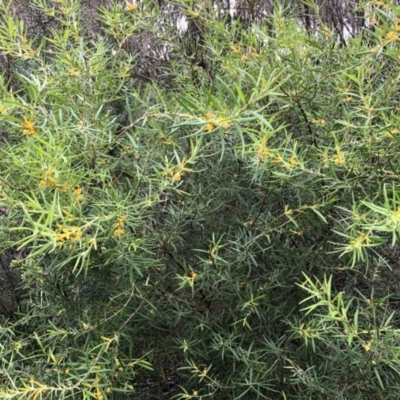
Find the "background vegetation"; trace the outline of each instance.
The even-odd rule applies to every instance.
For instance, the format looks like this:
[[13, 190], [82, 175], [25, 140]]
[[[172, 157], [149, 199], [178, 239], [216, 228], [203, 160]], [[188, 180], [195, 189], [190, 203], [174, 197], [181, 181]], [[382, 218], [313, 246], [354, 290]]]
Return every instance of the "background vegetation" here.
[[3, 0], [0, 21], [0, 171], [1, 266], [0, 271], [0, 397], [6, 399], [331, 399], [397, 399], [400, 395], [400, 295], [398, 238], [400, 233], [399, 124], [400, 7], [393, 1], [278, 2], [258, 1], [151, 1]]

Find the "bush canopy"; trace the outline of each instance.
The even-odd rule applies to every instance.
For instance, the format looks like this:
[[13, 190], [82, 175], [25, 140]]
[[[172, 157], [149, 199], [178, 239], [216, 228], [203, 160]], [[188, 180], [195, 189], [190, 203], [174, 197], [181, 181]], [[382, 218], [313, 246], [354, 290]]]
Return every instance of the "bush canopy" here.
[[400, 7], [393, 1], [358, 1], [344, 9], [341, 21], [319, 2], [284, 1], [271, 8], [268, 2], [238, 1], [184, 0], [156, 1], [0, 0], [0, 65], [0, 266], [0, 398], [5, 399], [335, 399], [400, 399], [400, 273], [398, 243], [400, 232], [400, 95]]

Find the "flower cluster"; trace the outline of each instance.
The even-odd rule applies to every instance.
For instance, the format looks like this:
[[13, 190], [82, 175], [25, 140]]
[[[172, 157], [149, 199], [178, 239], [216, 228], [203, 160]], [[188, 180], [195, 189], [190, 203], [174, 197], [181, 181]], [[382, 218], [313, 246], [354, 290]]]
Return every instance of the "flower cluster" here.
[[230, 123], [224, 115], [219, 116], [215, 118], [213, 114], [211, 112], [207, 112], [204, 118], [207, 123], [204, 128], [205, 131], [208, 132], [212, 131], [215, 128], [220, 126], [224, 129], [226, 129], [229, 127]]
[[22, 131], [23, 134], [26, 135], [32, 135], [36, 134], [35, 126], [35, 122], [29, 119], [24, 118], [24, 120], [21, 124], [24, 129]]
[[55, 236], [54, 238], [57, 243], [60, 244], [66, 241], [74, 242], [80, 240], [81, 236], [82, 237], [83, 233], [80, 228], [76, 226], [68, 227], [64, 227], [60, 225], [58, 225], [58, 231]]
[[117, 221], [114, 225], [114, 230], [113, 237], [121, 236], [124, 235], [125, 231], [124, 229], [125, 223], [126, 218], [127, 220], [127, 216], [125, 215], [117, 217]]
[[126, 10], [129, 11], [135, 11], [137, 9], [138, 5], [134, 3], [132, 3], [126, 2]]
[[39, 186], [43, 188], [47, 187], [50, 188], [55, 188], [60, 191], [62, 192], [66, 192], [68, 190], [69, 186], [70, 185], [66, 184], [59, 183], [56, 177], [56, 173], [52, 167], [49, 167], [45, 173], [43, 178], [39, 182]]
[[75, 201], [78, 202], [83, 201], [84, 199], [83, 193], [82, 189], [80, 185], [77, 185], [74, 191]]
[[186, 159], [183, 159], [178, 165], [175, 169], [167, 168], [167, 171], [166, 169], [167, 174], [171, 176], [174, 182], [178, 182], [181, 181], [183, 173], [186, 171], [191, 171], [193, 170], [186, 167], [185, 166], [187, 162]]

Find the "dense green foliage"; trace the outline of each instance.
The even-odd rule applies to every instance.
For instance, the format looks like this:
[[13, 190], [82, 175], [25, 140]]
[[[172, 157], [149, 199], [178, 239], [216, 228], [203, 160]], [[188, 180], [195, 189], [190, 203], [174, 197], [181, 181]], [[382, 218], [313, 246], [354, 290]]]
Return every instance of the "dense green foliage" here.
[[18, 310], [2, 317], [0, 328], [0, 397], [6, 399], [161, 399], [396, 399], [400, 397], [400, 283], [397, 244], [400, 232], [400, 110], [398, 105], [400, 77], [400, 8], [383, 1], [360, 2], [358, 11], [366, 14], [370, 26], [343, 42], [331, 27], [321, 23], [312, 33], [300, 24], [289, 2], [258, 22], [248, 23], [210, 6], [211, 2], [170, 1], [179, 16], [149, 0], [137, 4], [109, 0], [89, 15], [85, 5], [76, 0], [32, 0], [28, 12], [48, 22], [41, 28], [29, 26], [14, 13], [13, 1], [9, 1], [0, 20], [0, 51], [10, 67], [0, 78], [0, 184], [1, 252], [16, 255], [10, 267], [22, 273]]

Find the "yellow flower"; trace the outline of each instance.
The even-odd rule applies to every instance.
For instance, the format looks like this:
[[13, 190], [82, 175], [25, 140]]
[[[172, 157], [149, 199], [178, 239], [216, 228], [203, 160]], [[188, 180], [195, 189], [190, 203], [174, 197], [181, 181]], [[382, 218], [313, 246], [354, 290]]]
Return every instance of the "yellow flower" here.
[[77, 185], [74, 191], [75, 198], [78, 202], [83, 200], [84, 198], [83, 194], [82, 193], [82, 189], [80, 185]]
[[121, 236], [125, 233], [124, 226], [125, 221], [127, 218], [127, 216], [125, 215], [123, 216], [118, 217], [117, 221], [114, 225], [114, 228], [113, 237], [120, 236]]
[[398, 40], [398, 36], [396, 32], [392, 31], [388, 33], [386, 33], [388, 34], [384, 37], [388, 40], [393, 42]]
[[192, 272], [189, 273], [189, 276], [192, 281], [193, 283], [196, 278], [198, 274], [192, 271]]
[[134, 3], [132, 3], [126, 2], [126, 10], [131, 11], [133, 11], [137, 9], [138, 5]]
[[33, 135], [36, 133], [35, 128], [35, 124], [32, 120], [24, 118], [24, 122], [21, 124], [23, 128], [26, 128], [21, 132], [25, 135]]
[[389, 130], [385, 132], [385, 135], [391, 137], [392, 137], [400, 132], [398, 129], [394, 128], [394, 129]]
[[98, 389], [100, 388], [96, 388], [95, 395], [96, 399], [99, 400], [103, 400], [104, 398], [100, 390]]
[[363, 344], [362, 345], [366, 352], [369, 352], [371, 349], [371, 347], [373, 340], [372, 340], [368, 342]]
[[208, 123], [204, 128], [205, 131], [208, 132], [212, 131], [214, 128], [214, 124], [210, 123]]
[[214, 122], [214, 123], [216, 126], [220, 126], [224, 129], [227, 129], [229, 127], [230, 123], [229, 121], [225, 120], [225, 118], [223, 117], [218, 117]]
[[198, 377], [203, 378], [207, 376], [208, 370], [207, 368], [204, 368], [203, 371], [202, 371], [198, 373]]
[[292, 215], [293, 213], [293, 212], [289, 207], [289, 205], [285, 205], [285, 209], [284, 214], [287, 215]]
[[190, 171], [188, 172], [192, 171], [192, 169], [185, 167], [186, 163], [187, 162], [185, 158], [178, 164], [178, 167], [181, 172], [182, 171]]
[[400, 31], [400, 27], [398, 19], [398, 17], [395, 17], [394, 24], [394, 30], [396, 31]]
[[326, 121], [324, 119], [320, 118], [315, 118], [317, 119], [314, 119], [311, 121], [318, 125], [324, 126], [326, 125]]
[[237, 47], [232, 44], [231, 45], [231, 49], [232, 53], [239, 53], [241, 50], [241, 44], [239, 43]]
[[245, 62], [247, 60], [248, 56], [246, 55], [242, 55], [240, 59], [240, 61]]
[[350, 240], [350, 244], [356, 249], [360, 251], [362, 248], [364, 241], [367, 245], [371, 243], [371, 239], [363, 232], [359, 231], [358, 234], [358, 236], [354, 239]]
[[169, 168], [166, 169], [167, 174], [171, 176], [173, 180], [173, 181], [177, 182], [181, 181], [181, 180], [183, 173], [183, 172], [188, 171], [188, 172], [192, 171], [192, 169], [185, 167], [186, 163], [187, 162], [185, 158], [177, 165], [175, 172], [173, 169]]
[[328, 37], [332, 35], [332, 32], [328, 29], [330, 28], [324, 27], [322, 30], [322, 34], [326, 37]]
[[32, 59], [34, 57], [35, 53], [33, 49], [28, 49], [24, 50], [24, 56], [29, 59]]
[[68, 227], [63, 227], [60, 225], [58, 225], [59, 233], [55, 234], [54, 238], [56, 242], [60, 242], [68, 241], [74, 242], [80, 240], [80, 239], [83, 235], [83, 233], [80, 228], [76, 226]]
[[371, 106], [365, 105], [361, 105], [363, 106], [358, 107], [365, 110], [369, 112], [371, 112], [375, 109]]
[[210, 121], [211, 120], [214, 118], [213, 114], [211, 112], [207, 112], [205, 116], [206, 121]]
[[181, 181], [181, 178], [182, 176], [180, 172], [176, 172], [173, 176], [173, 181], [177, 182]]
[[11, 347], [15, 349], [17, 351], [19, 351], [22, 347], [22, 342], [18, 341], [17, 342], [13, 342], [11, 343]]
[[333, 157], [333, 160], [334, 164], [341, 166], [345, 164], [346, 160], [345, 162], [344, 152], [343, 152], [338, 149], [337, 148], [336, 153]]
[[189, 347], [189, 346], [186, 339], [183, 339], [183, 344], [182, 349], [183, 347], [183, 352], [186, 353], [188, 351]]
[[396, 209], [398, 210], [391, 213], [389, 218], [389, 222], [396, 223], [394, 224], [400, 223], [400, 207], [399, 207]]
[[295, 155], [294, 155], [289, 159], [288, 163], [292, 166], [294, 166], [298, 164], [298, 163], [297, 159]]
[[5, 115], [6, 114], [6, 110], [5, 107], [0, 105], [0, 114]]
[[74, 76], [78, 76], [80, 75], [80, 71], [76, 68], [71, 68], [73, 69], [70, 69], [68, 73], [71, 77]]

